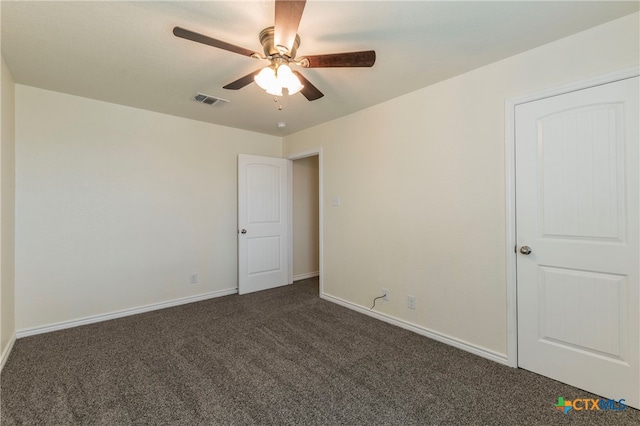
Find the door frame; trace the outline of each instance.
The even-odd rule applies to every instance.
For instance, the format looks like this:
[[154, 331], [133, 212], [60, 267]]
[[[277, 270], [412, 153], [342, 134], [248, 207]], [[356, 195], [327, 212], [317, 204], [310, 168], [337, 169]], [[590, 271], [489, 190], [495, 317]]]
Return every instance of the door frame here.
[[516, 219], [515, 200], [516, 193], [515, 134], [515, 107], [522, 104], [589, 88], [635, 77], [640, 75], [640, 67], [635, 66], [595, 77], [553, 87], [525, 95], [506, 99], [505, 104], [505, 177], [506, 205], [506, 237], [505, 241], [506, 265], [507, 323], [507, 365], [518, 368], [517, 301], [517, 275], [515, 246], [517, 242], [516, 237]]
[[291, 219], [289, 222], [289, 281], [293, 283], [293, 172], [292, 174], [293, 161], [296, 160], [314, 156], [318, 156], [318, 205], [319, 213], [318, 217], [319, 225], [318, 235], [319, 241], [319, 295], [324, 295], [323, 248], [324, 225], [323, 214], [323, 158], [322, 147], [316, 147], [308, 150], [292, 153], [285, 158], [289, 160], [289, 174], [288, 178], [289, 190], [288, 201], [289, 215]]

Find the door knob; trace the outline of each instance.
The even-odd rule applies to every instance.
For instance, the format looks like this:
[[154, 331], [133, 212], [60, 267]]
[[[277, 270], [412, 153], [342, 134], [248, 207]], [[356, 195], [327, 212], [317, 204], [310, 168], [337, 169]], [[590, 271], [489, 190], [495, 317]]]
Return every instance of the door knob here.
[[240, 233], [242, 234], [246, 234], [247, 232], [247, 230], [245, 229], [241, 229]]
[[532, 251], [530, 247], [528, 246], [522, 246], [520, 249], [520, 253], [524, 255], [529, 255]]

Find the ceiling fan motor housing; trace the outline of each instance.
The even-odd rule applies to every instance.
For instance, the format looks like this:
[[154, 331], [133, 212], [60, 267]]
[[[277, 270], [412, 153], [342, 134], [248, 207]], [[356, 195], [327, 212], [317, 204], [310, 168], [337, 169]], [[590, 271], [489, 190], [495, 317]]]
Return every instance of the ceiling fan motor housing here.
[[274, 27], [272, 26], [264, 29], [260, 32], [259, 39], [266, 57], [278, 57], [280, 56], [292, 59], [296, 57], [297, 50], [300, 45], [300, 37], [296, 34], [295, 40], [290, 50], [285, 46], [275, 46], [274, 41]]

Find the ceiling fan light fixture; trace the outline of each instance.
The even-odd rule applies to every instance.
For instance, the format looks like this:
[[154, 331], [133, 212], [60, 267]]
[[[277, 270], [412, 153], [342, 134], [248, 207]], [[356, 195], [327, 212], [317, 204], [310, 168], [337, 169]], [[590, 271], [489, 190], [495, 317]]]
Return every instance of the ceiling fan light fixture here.
[[298, 78], [293, 73], [288, 65], [283, 64], [278, 67], [277, 72], [277, 78], [280, 83], [282, 87], [287, 88], [289, 95], [297, 94], [304, 86], [300, 82]]
[[282, 87], [278, 86], [274, 86], [269, 89], [266, 90], [267, 93], [274, 96], [283, 96], [282, 89]]
[[292, 95], [297, 93], [304, 87], [293, 73], [287, 64], [281, 64], [276, 66], [271, 65], [264, 68], [254, 77], [255, 83], [269, 94], [276, 96], [283, 96], [282, 89], [285, 88], [288, 90], [288, 94]]
[[276, 77], [276, 71], [271, 65], [262, 69], [254, 78], [255, 81], [258, 85], [260, 87], [268, 93], [277, 96], [282, 96], [281, 87]]
[[293, 95], [301, 91], [304, 87], [299, 81], [297, 86], [291, 86], [287, 87], [289, 96], [290, 95]]

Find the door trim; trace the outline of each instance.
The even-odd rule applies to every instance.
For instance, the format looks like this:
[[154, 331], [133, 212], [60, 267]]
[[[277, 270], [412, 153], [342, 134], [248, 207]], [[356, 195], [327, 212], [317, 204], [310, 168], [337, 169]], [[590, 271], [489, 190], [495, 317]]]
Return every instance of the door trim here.
[[[312, 148], [313, 149], [292, 153], [285, 158], [289, 160], [290, 167], [292, 167], [292, 161], [318, 155], [318, 189], [319, 205], [318, 203], [319, 214], [318, 218], [319, 224], [319, 231], [318, 235], [319, 239], [319, 294], [324, 295], [323, 246], [324, 227], [323, 212], [323, 158], [322, 147]], [[289, 276], [290, 282], [293, 282], [293, 219], [289, 224], [289, 245], [290, 249], [289, 254]], [[293, 218], [293, 173], [289, 173], [289, 190], [288, 205], [290, 218]]]
[[505, 164], [506, 218], [506, 267], [507, 321], [507, 365], [518, 368], [517, 302], [516, 248], [516, 222], [515, 199], [516, 184], [515, 179], [515, 106], [522, 104], [622, 80], [635, 77], [640, 75], [640, 67], [632, 67], [603, 75], [553, 87], [529, 94], [511, 98], [505, 99]]

